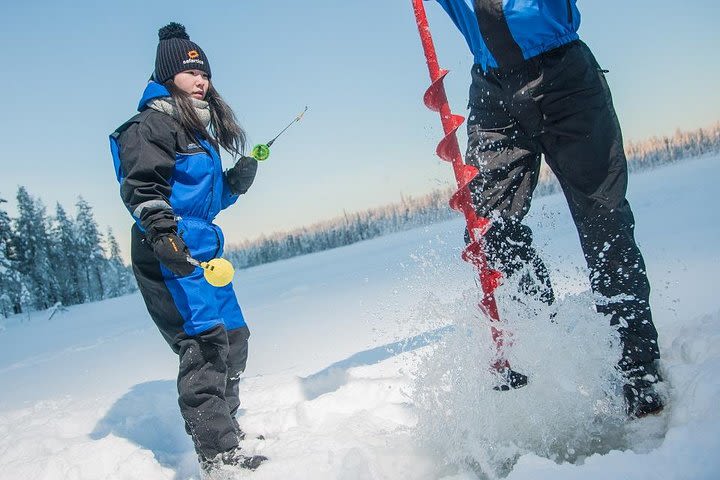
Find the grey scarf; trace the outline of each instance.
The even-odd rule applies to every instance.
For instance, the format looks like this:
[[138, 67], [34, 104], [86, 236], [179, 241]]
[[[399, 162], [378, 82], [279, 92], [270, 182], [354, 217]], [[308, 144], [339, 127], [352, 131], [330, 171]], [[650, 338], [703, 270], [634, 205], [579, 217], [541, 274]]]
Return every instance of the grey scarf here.
[[[161, 97], [152, 99], [148, 104], [149, 107], [153, 109], [167, 114], [179, 121], [179, 113], [178, 113], [175, 100], [171, 97]], [[211, 120], [209, 103], [208, 102], [191, 97], [192, 104], [200, 121], [201, 121], [206, 128], [210, 125], [210, 120]]]

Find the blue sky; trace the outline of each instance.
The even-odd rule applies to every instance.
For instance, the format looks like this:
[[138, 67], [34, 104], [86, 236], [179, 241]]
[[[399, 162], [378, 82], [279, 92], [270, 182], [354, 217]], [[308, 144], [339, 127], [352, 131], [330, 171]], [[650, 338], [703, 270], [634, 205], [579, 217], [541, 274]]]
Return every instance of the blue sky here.
[[[58, 201], [71, 211], [79, 194], [92, 204], [101, 227], [111, 226], [127, 254], [130, 218], [120, 202], [106, 136], [132, 114], [153, 67], [158, 28], [170, 21], [180, 21], [209, 57], [216, 87], [236, 112], [252, 143], [268, 141], [308, 104], [309, 113], [274, 145], [270, 160], [261, 165], [255, 186], [237, 205], [217, 217], [229, 243], [330, 218], [335, 215], [381, 205], [452, 183], [452, 170], [433, 155], [441, 134], [439, 118], [421, 103], [429, 80], [409, 0], [212, 1], [131, 1], [15, 2], [2, 8], [0, 39], [6, 55], [0, 68], [6, 92], [0, 126], [2, 144], [0, 197], [9, 200], [8, 211], [13, 215], [17, 186], [23, 185], [52, 211]], [[719, 5], [715, 0], [632, 2], [625, 0], [581, 1], [582, 23], [580, 34], [606, 69], [626, 139], [640, 139], [709, 125], [720, 120], [719, 66], [716, 60], [720, 46]], [[446, 82], [453, 111], [464, 114], [472, 59], [462, 38], [437, 4], [425, 2], [441, 64], [452, 71]]]

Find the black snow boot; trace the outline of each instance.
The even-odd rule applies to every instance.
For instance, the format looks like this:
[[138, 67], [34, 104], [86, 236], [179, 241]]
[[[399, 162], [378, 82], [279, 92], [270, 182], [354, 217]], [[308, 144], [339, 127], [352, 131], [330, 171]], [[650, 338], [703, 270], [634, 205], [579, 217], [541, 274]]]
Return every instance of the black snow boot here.
[[630, 418], [639, 418], [660, 413], [664, 407], [663, 401], [657, 389], [658, 383], [663, 382], [655, 362], [630, 369], [624, 372], [626, 380], [623, 390], [626, 402], [626, 409], [627, 413]]
[[217, 472], [227, 471], [227, 467], [234, 467], [252, 470], [257, 469], [263, 462], [267, 460], [267, 457], [260, 455], [247, 456], [243, 454], [240, 447], [234, 449], [220, 454], [211, 459], [207, 459], [202, 456], [199, 456], [200, 467], [206, 478], [212, 478]]

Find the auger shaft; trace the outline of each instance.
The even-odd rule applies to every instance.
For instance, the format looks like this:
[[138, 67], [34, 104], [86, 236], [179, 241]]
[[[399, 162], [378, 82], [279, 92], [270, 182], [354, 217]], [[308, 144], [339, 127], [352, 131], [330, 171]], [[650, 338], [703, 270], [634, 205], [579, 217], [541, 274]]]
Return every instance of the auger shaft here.
[[[430, 109], [439, 113], [445, 135], [438, 145], [436, 152], [441, 159], [452, 164], [458, 189], [450, 199], [450, 207], [463, 213], [471, 240], [462, 254], [462, 258], [476, 267], [483, 293], [482, 299], [479, 305], [481, 309], [493, 323], [500, 321], [496, 300], [494, 294], [502, 276], [499, 271], [489, 268], [483, 246], [482, 238], [490, 226], [490, 219], [476, 216], [468, 184], [478, 173], [477, 168], [464, 164], [456, 135], [457, 130], [465, 120], [462, 116], [453, 114], [450, 109], [443, 82], [448, 70], [440, 69], [422, 0], [413, 0], [413, 6], [420, 36], [428, 67], [431, 83], [424, 96], [424, 103]], [[509, 369], [509, 364], [503, 354], [503, 331], [497, 326], [491, 324], [491, 334], [497, 350], [496, 360], [492, 366], [498, 371]]]

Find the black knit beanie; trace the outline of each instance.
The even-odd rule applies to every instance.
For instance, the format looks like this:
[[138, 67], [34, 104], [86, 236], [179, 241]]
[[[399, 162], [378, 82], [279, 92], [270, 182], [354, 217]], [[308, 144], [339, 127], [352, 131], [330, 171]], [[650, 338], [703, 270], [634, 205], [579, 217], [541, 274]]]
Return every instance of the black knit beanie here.
[[172, 78], [178, 73], [186, 70], [195, 69], [205, 72], [210, 78], [211, 72], [209, 63], [205, 54], [197, 44], [191, 41], [183, 25], [173, 22], [159, 29], [158, 33], [159, 39], [157, 50], [153, 80], [159, 83], [163, 83]]

